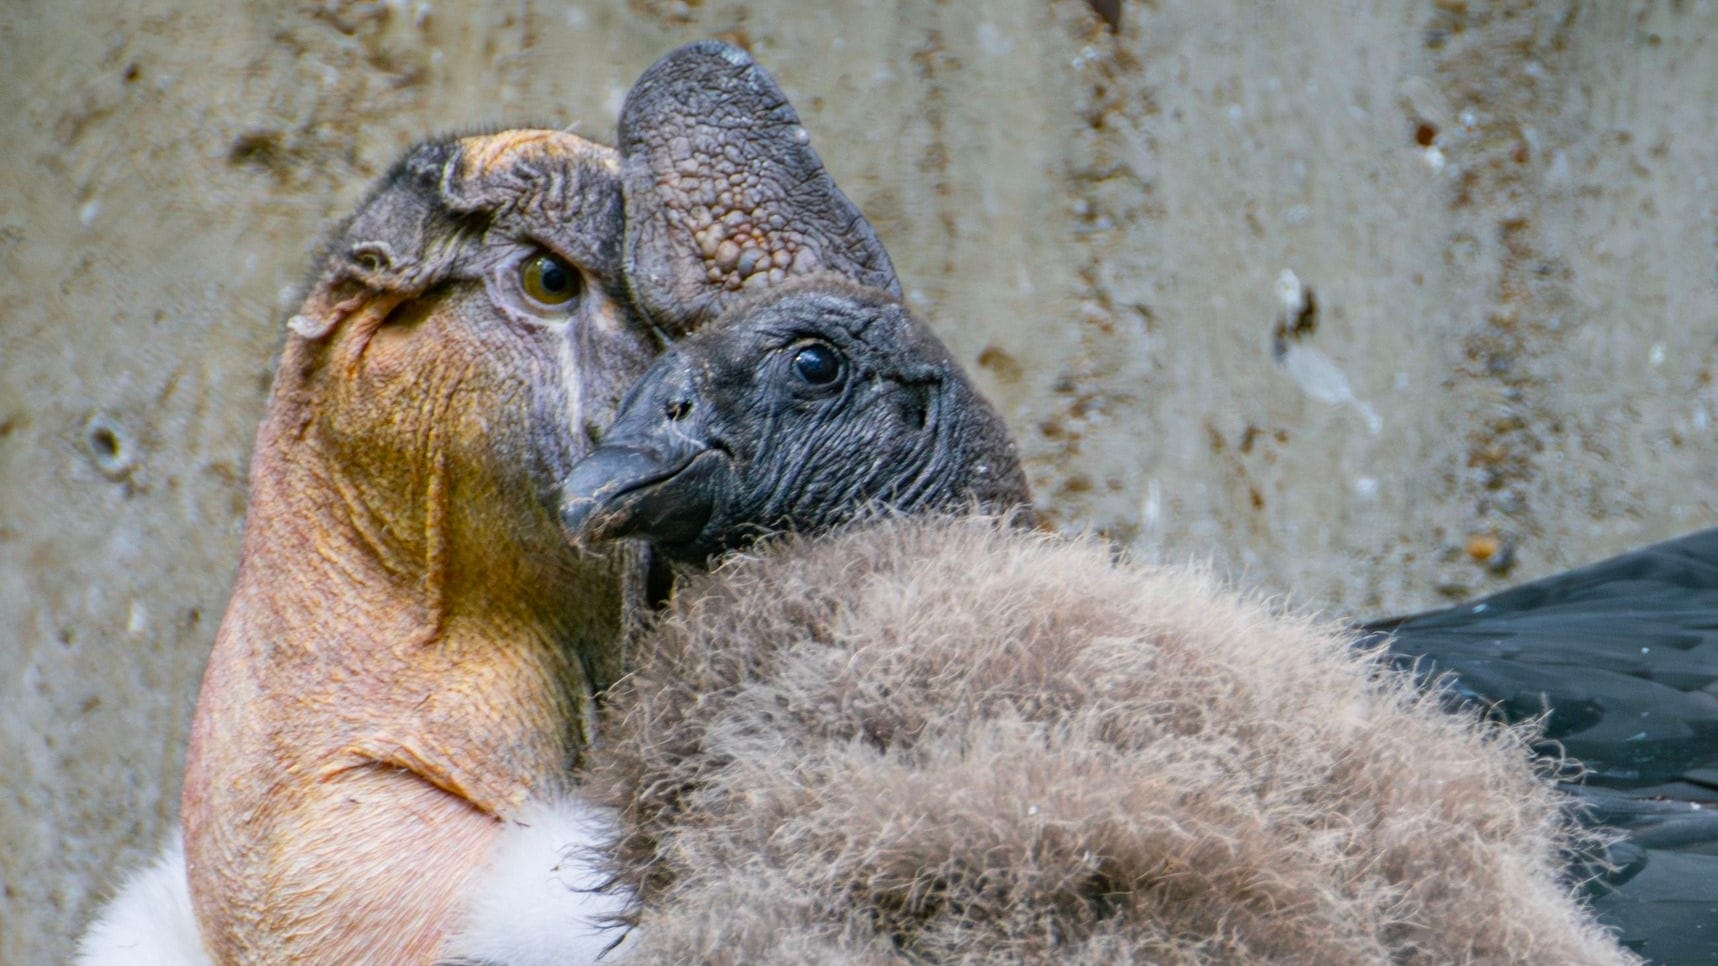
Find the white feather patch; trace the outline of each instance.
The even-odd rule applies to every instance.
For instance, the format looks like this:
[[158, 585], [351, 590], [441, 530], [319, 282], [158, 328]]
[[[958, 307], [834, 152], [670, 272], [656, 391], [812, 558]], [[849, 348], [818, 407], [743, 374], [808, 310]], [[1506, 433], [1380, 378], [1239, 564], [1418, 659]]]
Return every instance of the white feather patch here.
[[99, 915], [80, 942], [76, 960], [79, 966], [208, 966], [211, 962], [203, 948], [191, 905], [182, 843], [176, 835], [158, 859], [129, 877], [115, 898]]
[[502, 963], [512, 966], [618, 963], [624, 958], [626, 929], [614, 921], [630, 906], [631, 894], [621, 887], [608, 888], [600, 857], [618, 835], [614, 813], [573, 799], [532, 806], [501, 835], [486, 870], [478, 877], [459, 931], [444, 945], [441, 955], [447, 959]]

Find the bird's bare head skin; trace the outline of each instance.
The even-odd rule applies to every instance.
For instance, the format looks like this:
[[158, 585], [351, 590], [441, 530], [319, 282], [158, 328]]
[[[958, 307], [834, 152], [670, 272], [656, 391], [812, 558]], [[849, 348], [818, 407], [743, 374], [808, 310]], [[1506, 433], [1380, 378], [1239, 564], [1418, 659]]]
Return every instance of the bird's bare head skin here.
[[566, 482], [562, 523], [581, 541], [641, 536], [670, 556], [695, 562], [766, 527], [817, 528], [847, 519], [876, 503], [908, 511], [971, 499], [998, 509], [1026, 502], [1024, 481], [1008, 435], [930, 331], [900, 307], [900, 284], [882, 244], [854, 204], [835, 186], [781, 88], [744, 51], [710, 40], [672, 51], [644, 73], [627, 98], [618, 124], [627, 217], [622, 260], [632, 300], [661, 330], [678, 336], [719, 318], [718, 331], [681, 344], [629, 394], [625, 418]]
[[[622, 198], [615, 152], [560, 131], [514, 130], [423, 145], [409, 152], [336, 234], [304, 307], [292, 318], [280, 389], [294, 394], [312, 423], [305, 431], [365, 487], [368, 503], [388, 504], [424, 490], [439, 474], [467, 488], [483, 483], [485, 500], [449, 500], [449, 514], [504, 510], [483, 524], [513, 531], [533, 515], [505, 504], [512, 493], [538, 501], [613, 415], [620, 396], [661, 347], [627, 302], [621, 270]], [[486, 533], [477, 546], [495, 543]]]
[[899, 284], [885, 249], [858, 209], [834, 184], [784, 93], [767, 72], [736, 46], [705, 40], [671, 51], [640, 76], [624, 103], [618, 128], [626, 202], [624, 254], [629, 289], [640, 309], [672, 335], [691, 331], [746, 295], [794, 278], [827, 271], [898, 296]]
[[205, 676], [188, 757], [182, 812], [193, 902], [208, 950], [220, 961], [398, 962], [431, 960], [502, 821], [528, 801], [560, 793], [589, 737], [593, 692], [620, 673], [616, 642], [634, 571], [621, 555], [586, 553], [564, 541], [557, 522], [559, 484], [660, 348], [654, 328], [632, 308], [623, 281], [620, 158], [613, 150], [555, 130], [517, 130], [425, 144], [410, 151], [334, 234], [290, 331], [254, 451], [241, 570]]
[[627, 395], [620, 416], [597, 448], [576, 466], [564, 485], [562, 519], [569, 532], [585, 540], [642, 537], [671, 558], [694, 563], [773, 529], [816, 532], [878, 510], [907, 513], [975, 507], [994, 512], [1017, 511], [1029, 501], [1024, 477], [1008, 430], [933, 333], [888, 294], [830, 277], [811, 277], [740, 303], [713, 324], [669, 349]]

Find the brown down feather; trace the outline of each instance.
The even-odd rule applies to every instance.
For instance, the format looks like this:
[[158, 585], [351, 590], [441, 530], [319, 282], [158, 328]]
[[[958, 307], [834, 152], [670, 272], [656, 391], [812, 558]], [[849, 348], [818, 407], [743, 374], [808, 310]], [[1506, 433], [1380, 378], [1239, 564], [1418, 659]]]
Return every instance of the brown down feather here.
[[1559, 874], [1570, 851], [1593, 847], [1561, 812], [1550, 784], [1530, 766], [1525, 733], [1446, 713], [1333, 627], [1237, 594], [1200, 570], [1116, 563], [1103, 546], [968, 519], [886, 519], [814, 539], [785, 538], [689, 580], [637, 646], [636, 672], [615, 691], [587, 790], [623, 811], [616, 875], [640, 889], [639, 930], [627, 962], [796, 963], [1633, 963], [1587, 915]]

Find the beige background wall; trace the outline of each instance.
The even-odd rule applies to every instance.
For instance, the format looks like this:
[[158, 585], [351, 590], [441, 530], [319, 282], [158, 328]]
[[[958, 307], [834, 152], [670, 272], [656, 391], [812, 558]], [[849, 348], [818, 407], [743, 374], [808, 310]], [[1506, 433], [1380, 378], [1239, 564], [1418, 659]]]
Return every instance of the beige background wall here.
[[172, 824], [190, 705], [236, 561], [249, 445], [288, 307], [320, 234], [404, 146], [426, 133], [533, 121], [608, 139], [625, 86], [657, 55], [680, 41], [721, 33], [748, 44], [792, 95], [830, 168], [879, 227], [914, 301], [980, 375], [1020, 436], [1041, 501], [1062, 526], [1095, 525], [1146, 558], [1210, 557], [1246, 582], [1343, 614], [1430, 606], [1718, 521], [1718, 9], [1712, 2], [1123, 2], [1116, 35], [1081, 0], [844, 4], [838, 17], [796, 0], [464, 3], [11, 0], [0, 12], [0, 679], [0, 962], [56, 962], [120, 870], [142, 859]]

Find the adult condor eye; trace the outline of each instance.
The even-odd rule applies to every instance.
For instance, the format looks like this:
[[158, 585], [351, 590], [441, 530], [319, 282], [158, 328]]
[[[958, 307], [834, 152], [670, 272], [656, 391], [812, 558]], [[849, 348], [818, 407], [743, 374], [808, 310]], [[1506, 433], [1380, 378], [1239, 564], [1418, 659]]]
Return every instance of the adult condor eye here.
[[819, 344], [811, 344], [800, 347], [793, 360], [793, 366], [796, 373], [807, 383], [814, 386], [826, 386], [838, 379], [842, 370], [842, 361], [840, 355], [830, 346]]
[[526, 295], [544, 306], [558, 306], [563, 305], [579, 295], [583, 285], [582, 277], [575, 268], [560, 258], [546, 252], [541, 252], [528, 258], [520, 265], [519, 272], [520, 284]]

